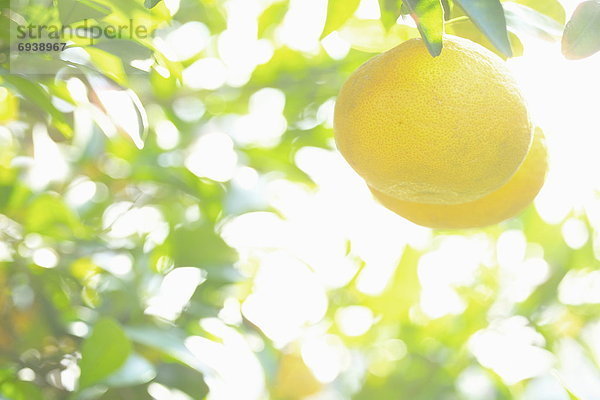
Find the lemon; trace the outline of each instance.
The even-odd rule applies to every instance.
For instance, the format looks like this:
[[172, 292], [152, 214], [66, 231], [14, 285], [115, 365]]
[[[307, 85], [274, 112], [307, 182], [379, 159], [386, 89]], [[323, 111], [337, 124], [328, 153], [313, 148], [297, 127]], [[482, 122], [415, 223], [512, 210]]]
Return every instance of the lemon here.
[[481, 46], [465, 39], [446, 35], [442, 54], [434, 58], [429, 55], [421, 39], [411, 39], [390, 50], [375, 57], [358, 68], [343, 85], [335, 105], [334, 124], [335, 138], [338, 149], [352, 167], [376, 190], [406, 201], [427, 203], [452, 204], [475, 200], [497, 189], [509, 180], [523, 161], [531, 143], [533, 130], [524, 100], [515, 81], [500, 58]]
[[482, 198], [474, 201], [461, 204], [422, 204], [402, 201], [382, 193], [372, 188], [371, 189], [375, 197], [381, 204], [403, 217], [417, 224], [428, 227], [449, 229], [482, 227], [500, 222], [516, 215], [531, 203], [543, 185], [547, 169], [547, 154], [544, 137], [542, 130], [537, 127], [532, 146], [525, 160], [515, 175], [501, 188]]

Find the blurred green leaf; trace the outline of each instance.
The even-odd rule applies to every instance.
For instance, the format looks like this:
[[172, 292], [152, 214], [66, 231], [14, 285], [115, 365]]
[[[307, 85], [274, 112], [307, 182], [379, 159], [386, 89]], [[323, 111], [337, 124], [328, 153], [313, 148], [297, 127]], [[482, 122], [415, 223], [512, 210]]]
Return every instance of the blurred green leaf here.
[[567, 388], [563, 386], [566, 392], [569, 397], [570, 400], [580, 400], [582, 399], [576, 396]]
[[182, 227], [175, 230], [169, 240], [172, 247], [172, 256], [177, 266], [191, 266], [220, 265], [232, 263], [237, 259], [237, 253], [225, 243], [221, 237], [208, 225], [201, 225], [196, 227]]
[[398, 19], [402, 13], [402, 6], [403, 2], [400, 0], [379, 0], [380, 7], [381, 11], [381, 20], [383, 23], [385, 28], [388, 29], [396, 24]]
[[[479, 44], [503, 58], [508, 58], [494, 46], [483, 32], [467, 17], [459, 17], [446, 24], [446, 32], [450, 34], [466, 38]], [[513, 57], [521, 56], [523, 53], [523, 46], [517, 35], [509, 31], [508, 34]]]
[[[101, 75], [96, 73], [86, 74], [89, 83], [93, 90], [92, 101], [102, 109], [120, 131], [122, 133], [132, 141], [138, 149], [143, 149], [148, 130], [148, 121], [146, 112], [144, 107], [136, 94], [133, 90], [123, 88]], [[122, 112], [125, 110], [129, 111], [128, 113]]]
[[563, 6], [559, 0], [509, 0], [512, 2], [526, 6], [539, 12], [540, 13], [553, 19], [564, 26], [566, 19], [565, 11]]
[[283, 19], [289, 8], [289, 1], [280, 1], [272, 4], [259, 16], [258, 21], [258, 36], [263, 37], [268, 29], [272, 26], [276, 26], [280, 24], [283, 20]]
[[103, 380], [103, 383], [111, 387], [122, 387], [139, 385], [149, 382], [154, 379], [156, 375], [156, 371], [153, 365], [149, 361], [137, 354], [133, 353], [129, 357], [119, 369]]
[[524, 48], [522, 43], [518, 36], [515, 34], [511, 32], [509, 32], [509, 39], [511, 46], [513, 57], [518, 57], [523, 55]]
[[202, 374], [200, 374], [195, 370], [184, 365], [173, 363], [166, 363], [159, 366], [156, 381], [170, 388], [174, 388], [182, 391], [194, 399], [203, 399], [208, 393], [208, 387], [204, 381]]
[[508, 35], [503, 8], [499, 0], [454, 0], [465, 12], [483, 33], [487, 36], [491, 43], [507, 57], [512, 57], [512, 52]]
[[[103, 53], [98, 52], [91, 54], [95, 59], [92, 60], [94, 64], [104, 75], [113, 79], [123, 86], [127, 85], [129, 75], [136, 76], [132, 74], [140, 74], [141, 71], [131, 66], [131, 63], [135, 60], [145, 60], [151, 58], [153, 55], [152, 49], [137, 41], [126, 39], [110, 39], [106, 40], [101, 40], [95, 43], [93, 47], [86, 47], [87, 52], [92, 49], [101, 49]], [[109, 60], [105, 61], [100, 58], [105, 57], [109, 57], [104, 54], [119, 58], [119, 64], [114, 60]], [[111, 64], [120, 70], [115, 71], [111, 68]]]
[[360, 3], [360, 0], [328, 0], [327, 17], [323, 32], [321, 36], [322, 38], [328, 35], [332, 32], [340, 28], [354, 13], [357, 9]]
[[444, 14], [444, 18], [445, 20], [449, 20], [451, 17], [451, 7], [449, 1], [450, 0], [441, 0], [441, 2]]
[[125, 363], [131, 351], [131, 343], [117, 322], [109, 318], [105, 317], [96, 323], [91, 334], [83, 343], [81, 352], [82, 358], [79, 364], [81, 371], [79, 383], [79, 388], [86, 388], [96, 383], [105, 378], [118, 369]]
[[152, 326], [132, 326], [124, 328], [128, 336], [135, 342], [152, 348], [171, 357], [176, 360], [194, 369], [199, 372], [204, 372], [207, 367], [196, 357], [189, 351], [185, 345], [185, 334], [176, 328], [167, 328], [163, 329]]
[[158, 98], [163, 99], [167, 99], [171, 97], [175, 94], [178, 87], [177, 79], [170, 71], [161, 69], [160, 71], [155, 68], [153, 68], [150, 73], [150, 80], [154, 93]]
[[52, 123], [61, 133], [67, 137], [71, 137], [73, 133], [73, 130], [71, 126], [67, 121], [63, 113], [58, 110], [53, 104], [50, 94], [45, 90], [36, 82], [17, 75], [5, 75], [4, 78], [16, 91], [26, 98], [26, 100], [34, 104], [42, 110], [48, 113], [52, 119]]
[[419, 37], [419, 31], [416, 29], [407, 25], [403, 25], [397, 24], [386, 30], [382, 22], [378, 20], [365, 20], [352, 18], [340, 31], [340, 36], [351, 44], [352, 48], [366, 52], [378, 53], [386, 51], [398, 45], [404, 41], [412, 38]]
[[110, 8], [93, 0], [58, 0], [58, 7], [61, 23], [65, 25], [69, 25], [73, 23], [87, 19], [99, 19], [104, 17], [111, 12]]
[[145, 6], [145, 7], [150, 9], [154, 7], [163, 0], [145, 0], [144, 4]]
[[50, 193], [45, 193], [35, 198], [28, 204], [25, 217], [25, 227], [27, 231], [63, 240], [71, 238], [74, 236], [81, 236], [85, 234], [84, 228], [76, 215], [64, 202], [58, 195]]
[[100, 72], [105, 76], [113, 80], [119, 84], [125, 86], [128, 79], [121, 58], [113, 54], [107, 52], [99, 48], [91, 47], [87, 47], [86, 51], [90, 56], [91, 61], [98, 70]]
[[582, 3], [577, 7], [565, 28], [562, 40], [562, 53], [568, 59], [574, 60], [588, 57], [600, 50], [600, 1], [595, 0], [591, 1], [586, 1]]
[[35, 384], [30, 382], [17, 381], [4, 383], [0, 381], [0, 400], [4, 394], [6, 400], [44, 400], [43, 394]]
[[444, 12], [439, 0], [407, 0], [403, 3], [409, 8], [412, 17], [415, 21], [418, 27], [420, 33], [427, 47], [430, 54], [434, 57], [438, 56], [442, 50], [442, 39], [444, 31]]
[[508, 29], [516, 33], [520, 33], [534, 36], [548, 40], [555, 40], [561, 37], [562, 33], [563, 27], [553, 19], [544, 15], [533, 9], [513, 2], [504, 2], [503, 5], [505, 12], [506, 21]]

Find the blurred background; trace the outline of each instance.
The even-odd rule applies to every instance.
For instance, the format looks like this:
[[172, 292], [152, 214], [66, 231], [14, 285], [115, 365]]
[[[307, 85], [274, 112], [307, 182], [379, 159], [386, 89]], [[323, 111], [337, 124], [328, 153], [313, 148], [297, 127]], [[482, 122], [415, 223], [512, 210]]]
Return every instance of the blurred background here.
[[[506, 61], [520, 81], [537, 125], [545, 130], [551, 163], [547, 181], [534, 204], [517, 218], [482, 230], [436, 231], [414, 225], [377, 204], [362, 181], [335, 150], [331, 121], [337, 92], [350, 73], [369, 58], [419, 34], [410, 17], [404, 16], [399, 2], [370, 0], [335, 2], [323, 0], [213, 0], [97, 1], [103, 19], [143, 21], [155, 30], [154, 38], [79, 45], [63, 52], [57, 71], [36, 77], [3, 71], [0, 81], [0, 400], [104, 399], [211, 400], [309, 399], [426, 400], [600, 400], [600, 112], [600, 56], [570, 62], [561, 55], [560, 36], [578, 1], [530, 0], [504, 3], [514, 56]], [[57, 3], [14, 0], [1, 23], [64, 21], [67, 16]], [[456, 4], [451, 3], [445, 30], [495, 49]], [[537, 10], [541, 23], [523, 23], [522, 10]]]

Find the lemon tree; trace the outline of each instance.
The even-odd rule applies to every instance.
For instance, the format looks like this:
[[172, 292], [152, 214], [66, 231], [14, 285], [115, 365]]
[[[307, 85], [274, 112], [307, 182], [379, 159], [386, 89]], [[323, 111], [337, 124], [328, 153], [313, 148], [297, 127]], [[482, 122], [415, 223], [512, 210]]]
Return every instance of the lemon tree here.
[[[570, 98], [553, 100], [579, 104], [578, 93], [592, 93], [598, 49], [598, 1], [583, 1], [581, 6], [556, 0], [378, 0], [194, 0], [22, 0], [1, 2], [0, 25], [0, 400], [263, 400], [267, 399], [412, 400], [465, 399], [596, 400], [598, 373], [598, 200], [591, 194], [584, 205], [557, 216], [548, 198], [561, 196], [558, 189], [521, 214], [542, 184], [546, 162], [539, 131], [531, 142], [530, 118], [501, 61], [535, 49], [537, 39], [553, 41], [556, 54], [587, 61], [565, 61], [564, 70], [578, 74], [589, 87], [573, 85]], [[65, 42], [65, 50], [29, 51], [10, 28], [82, 26], [84, 35]], [[90, 41], [95, 32], [131, 24], [145, 27], [149, 36]], [[572, 124], [569, 139], [587, 126], [577, 119], [594, 108], [588, 103], [573, 116], [560, 109]], [[562, 150], [554, 128], [545, 125], [549, 153]], [[374, 194], [404, 219], [384, 210], [368, 192], [367, 185], [391, 192]], [[428, 226], [452, 228], [495, 225], [466, 232], [421, 228], [406, 219]], [[557, 174], [566, 189], [566, 180], [593, 181], [593, 168], [588, 175]], [[367, 182], [362, 184], [338, 152], [334, 140]], [[586, 167], [590, 153], [571, 148]], [[547, 79], [549, 87], [570, 77], [557, 74]], [[412, 94], [402, 99], [395, 87]], [[377, 73], [372, 86], [366, 73]], [[547, 73], [545, 64], [532, 73]], [[334, 125], [348, 135], [334, 134]]]

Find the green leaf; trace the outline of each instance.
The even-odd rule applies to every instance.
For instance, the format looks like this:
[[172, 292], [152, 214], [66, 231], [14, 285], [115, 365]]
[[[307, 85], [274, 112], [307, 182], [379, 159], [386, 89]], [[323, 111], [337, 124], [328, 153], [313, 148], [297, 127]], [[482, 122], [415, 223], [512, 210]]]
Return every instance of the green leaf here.
[[526, 34], [549, 40], [554, 40], [560, 38], [562, 34], [563, 26], [550, 17], [544, 15], [529, 7], [512, 2], [505, 2], [503, 5], [505, 12], [506, 21], [508, 29], [516, 33]]
[[511, 1], [528, 7], [535, 10], [544, 15], [553, 19], [562, 25], [564, 25], [566, 21], [566, 17], [564, 8], [559, 0], [511, 0]]
[[131, 354], [124, 364], [116, 371], [103, 381], [108, 387], [123, 387], [140, 385], [152, 381], [156, 376], [156, 371], [153, 365], [149, 361], [137, 354]]
[[450, 19], [451, 11], [451, 7], [449, 1], [450, 0], [441, 0], [441, 3], [443, 8], [444, 14], [444, 18], [445, 20], [449, 20]]
[[522, 43], [518, 37], [517, 35], [512, 32], [509, 32], [509, 38], [513, 55], [513, 57], [518, 57], [523, 55], [524, 48]]
[[137, 326], [135, 327], [125, 327], [127, 335], [135, 342], [155, 349], [192, 368], [200, 372], [206, 371], [208, 367], [191, 353], [184, 344], [185, 338], [185, 334], [176, 328], [168, 329], [162, 329], [152, 326]]
[[419, 37], [418, 30], [410, 26], [403, 24], [395, 24], [387, 31], [382, 21], [378, 20], [365, 20], [353, 18], [340, 30], [340, 36], [345, 40], [350, 43], [352, 48], [365, 52], [381, 53], [390, 49], [409, 39]]
[[113, 80], [120, 85], [125, 86], [127, 83], [127, 78], [121, 58], [98, 48], [93, 47], [89, 47], [85, 50], [90, 56], [90, 60], [103, 75]]
[[102, 75], [91, 73], [86, 74], [94, 95], [93, 102], [101, 108], [111, 120], [119, 130], [119, 132], [131, 139], [138, 149], [142, 149], [148, 132], [148, 118], [144, 107], [139, 98], [133, 90], [129, 89], [124, 89]]
[[109, 14], [112, 11], [107, 7], [92, 0], [58, 0], [58, 8], [60, 19], [62, 24], [67, 25], [87, 19], [99, 19]]
[[563, 386], [566, 392], [569, 397], [570, 400], [581, 400], [580, 398], [576, 396], [567, 388]]
[[150, 82], [155, 95], [161, 99], [167, 99], [174, 96], [177, 92], [178, 87], [178, 83], [176, 78], [173, 73], [167, 70], [167, 74], [164, 73], [155, 68], [153, 68], [150, 73]]
[[183, 226], [173, 231], [169, 237], [169, 241], [173, 247], [172, 250], [172, 256], [177, 266], [192, 266], [223, 265], [232, 263], [237, 260], [237, 253], [225, 243], [221, 237], [217, 234], [211, 226], [207, 225], [202, 225], [194, 227]]
[[359, 6], [360, 0], [329, 0], [328, 2], [327, 17], [324, 29], [321, 38], [325, 37], [342, 26], [355, 12]]
[[72, 127], [70, 125], [67, 121], [63, 113], [56, 109], [52, 102], [51, 96], [47, 91], [43, 89], [41, 85], [33, 81], [17, 75], [5, 75], [4, 77], [5, 81], [24, 97], [28, 101], [32, 103], [50, 115], [52, 119], [52, 125], [58, 129], [65, 137], [71, 137], [73, 133]]
[[[93, 64], [104, 74], [122, 85], [126, 85], [128, 80], [126, 77], [132, 73], [139, 73], [140, 70], [131, 66], [132, 61], [137, 60], [145, 60], [151, 58], [153, 54], [152, 50], [138, 41], [126, 39], [108, 39], [101, 40], [92, 47], [98, 49], [117, 57], [120, 61], [120, 64], [113, 61], [110, 63], [115, 63], [116, 67], [124, 71], [117, 74], [113, 71], [105, 68], [111, 65], [96, 58], [91, 54]], [[122, 76], [123, 72], [127, 75]], [[90, 47], [85, 49], [89, 51]], [[98, 56], [103, 57], [100, 54]], [[117, 75], [116, 79], [114, 75]]]
[[380, 7], [381, 13], [381, 19], [386, 29], [394, 26], [402, 12], [402, 1], [396, 0], [379, 0]]
[[503, 8], [499, 0], [456, 0], [456, 2], [465, 12], [477, 26], [487, 37], [494, 46], [502, 53], [508, 57], [512, 57], [512, 52], [507, 30], [505, 17]]
[[566, 26], [563, 34], [562, 43], [562, 52], [565, 57], [572, 60], [586, 58], [599, 51], [600, 51], [600, 1], [595, 0], [593, 1], [585, 1], [578, 6]]
[[444, 12], [440, 0], [407, 0], [403, 3], [409, 8], [412, 17], [415, 21], [418, 27], [420, 33], [427, 47], [430, 54], [434, 57], [438, 56], [442, 50], [442, 39], [444, 31]]
[[154, 7], [163, 0], [145, 0], [144, 5], [145, 7], [150, 9]]
[[[498, 55], [500, 57], [506, 59], [507, 57], [497, 49], [473, 22], [471, 19], [465, 16], [466, 17], [461, 17], [455, 18], [447, 23], [445, 28], [447, 33], [453, 35], [465, 38], [477, 43]], [[517, 36], [512, 32], [508, 32], [513, 57], [521, 56], [523, 53], [523, 45]]]
[[26, 231], [30, 233], [35, 233], [61, 240], [65, 240], [70, 239], [74, 236], [85, 236], [84, 227], [76, 215], [64, 202], [58, 195], [51, 193], [43, 193], [37, 197], [27, 205], [24, 221]]
[[81, 374], [79, 382], [79, 387], [84, 388], [88, 387], [100, 381], [119, 369], [126, 361], [131, 351], [131, 343], [117, 322], [108, 318], [103, 318], [97, 322], [91, 334], [84, 342], [82, 348], [82, 358], [80, 364]]
[[277, 2], [268, 7], [260, 16], [258, 19], [258, 36], [262, 38], [271, 26], [277, 25], [283, 21], [283, 19], [289, 8], [289, 4], [286, 0], [286, 2]]
[[3, 395], [7, 396], [6, 400], [43, 400], [43, 395], [40, 389], [32, 382], [14, 381], [10, 382], [10, 381], [0, 385], [0, 399], [6, 399], [1, 396]]
[[156, 378], [156, 382], [160, 383], [170, 388], [178, 389], [187, 394], [194, 399], [203, 399], [208, 393], [208, 388], [201, 373], [200, 375], [197, 371], [184, 365], [173, 363], [166, 363], [158, 366], [158, 373]]

